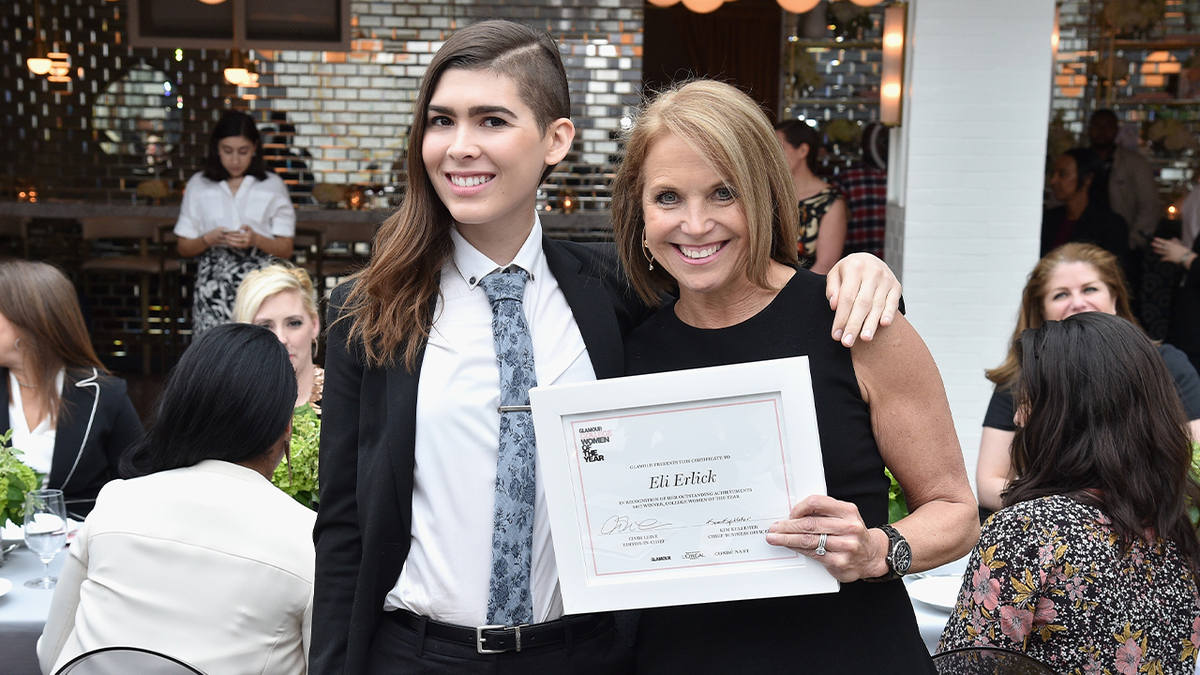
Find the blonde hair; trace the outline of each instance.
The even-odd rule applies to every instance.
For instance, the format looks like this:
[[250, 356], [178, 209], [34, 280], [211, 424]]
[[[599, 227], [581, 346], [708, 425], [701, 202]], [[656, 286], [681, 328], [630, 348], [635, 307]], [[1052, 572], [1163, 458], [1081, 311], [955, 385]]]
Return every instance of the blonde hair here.
[[643, 110], [629, 135], [624, 160], [613, 183], [612, 218], [615, 239], [624, 267], [641, 299], [649, 304], [658, 305], [663, 291], [677, 292], [677, 282], [659, 265], [650, 271], [643, 255], [644, 217], [642, 206], [646, 158], [654, 143], [667, 134], [676, 136], [694, 150], [714, 172], [721, 176], [743, 210], [749, 231], [746, 273], [751, 282], [762, 288], [771, 288], [768, 277], [771, 260], [793, 266], [797, 258], [798, 206], [791, 177], [780, 144], [766, 115], [747, 95], [727, 84], [709, 80], [694, 80], [663, 91]]
[[1020, 356], [1017, 342], [1023, 332], [1027, 329], [1040, 327], [1045, 321], [1044, 301], [1050, 277], [1060, 265], [1079, 262], [1088, 264], [1095, 269], [1101, 282], [1107, 286], [1114, 300], [1116, 315], [1136, 325], [1138, 321], [1132, 313], [1129, 292], [1120, 264], [1112, 253], [1095, 245], [1083, 243], [1067, 243], [1053, 250], [1039, 260], [1030, 274], [1023, 292], [1017, 325], [1010, 341], [1010, 347], [1005, 361], [996, 368], [985, 371], [986, 378], [998, 385], [1009, 386], [1020, 374]]
[[263, 302], [271, 296], [284, 291], [294, 291], [298, 293], [306, 310], [315, 320], [319, 320], [317, 295], [311, 279], [305, 270], [291, 265], [274, 264], [247, 274], [238, 288], [233, 313], [233, 321], [239, 323], [252, 323]]

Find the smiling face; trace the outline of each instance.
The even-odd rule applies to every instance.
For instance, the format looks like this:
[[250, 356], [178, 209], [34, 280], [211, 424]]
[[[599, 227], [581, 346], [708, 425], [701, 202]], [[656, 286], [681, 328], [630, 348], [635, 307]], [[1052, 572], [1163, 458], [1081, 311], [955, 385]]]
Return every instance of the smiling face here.
[[1107, 284], [1102, 281], [1095, 267], [1085, 262], [1065, 262], [1058, 265], [1049, 276], [1043, 298], [1043, 309], [1046, 320], [1061, 320], [1073, 315], [1090, 311], [1098, 311], [1112, 315], [1116, 315], [1116, 301]]
[[467, 70], [455, 68], [445, 71], [431, 96], [422, 146], [422, 158], [429, 178], [438, 196], [449, 210], [464, 238], [478, 247], [478, 241], [501, 237], [523, 239], [533, 225], [537, 190], [544, 170], [562, 160], [570, 146], [574, 130], [569, 120], [564, 118], [552, 122], [543, 133], [532, 110], [522, 99], [516, 83], [508, 77], [488, 70]]
[[239, 136], [231, 136], [218, 140], [217, 147], [222, 167], [228, 172], [230, 178], [238, 178], [244, 176], [250, 165], [256, 150], [256, 145], [247, 138]]
[[272, 331], [285, 346], [292, 364], [298, 373], [303, 373], [312, 368], [312, 345], [319, 335], [319, 323], [316, 317], [309, 314], [298, 291], [287, 290], [273, 294], [264, 300], [253, 318], [252, 323]]
[[655, 260], [678, 282], [681, 303], [723, 303], [755, 289], [747, 274], [749, 227], [741, 204], [723, 179], [687, 143], [668, 132], [653, 143], [645, 159], [642, 198], [646, 241]]

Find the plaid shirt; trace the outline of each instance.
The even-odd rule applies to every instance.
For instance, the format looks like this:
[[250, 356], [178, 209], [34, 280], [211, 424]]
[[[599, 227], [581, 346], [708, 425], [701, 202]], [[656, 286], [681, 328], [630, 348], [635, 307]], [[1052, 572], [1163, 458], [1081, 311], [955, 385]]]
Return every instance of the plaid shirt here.
[[843, 255], [861, 251], [868, 252], [882, 259], [884, 255], [887, 193], [887, 173], [860, 163], [833, 178], [846, 198], [849, 214]]

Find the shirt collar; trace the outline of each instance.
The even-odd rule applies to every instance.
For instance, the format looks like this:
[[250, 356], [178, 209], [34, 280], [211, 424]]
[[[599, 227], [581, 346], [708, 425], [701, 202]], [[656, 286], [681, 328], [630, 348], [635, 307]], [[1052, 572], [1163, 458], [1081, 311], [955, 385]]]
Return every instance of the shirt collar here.
[[528, 273], [530, 281], [534, 281], [534, 268], [542, 252], [542, 229], [540, 225], [540, 218], [535, 212], [535, 221], [530, 233], [512, 262], [507, 265], [499, 265], [470, 244], [455, 228], [451, 228], [451, 235], [454, 246], [453, 262], [458, 272], [470, 289], [474, 289], [484, 277], [493, 272], [513, 266], [521, 268]]

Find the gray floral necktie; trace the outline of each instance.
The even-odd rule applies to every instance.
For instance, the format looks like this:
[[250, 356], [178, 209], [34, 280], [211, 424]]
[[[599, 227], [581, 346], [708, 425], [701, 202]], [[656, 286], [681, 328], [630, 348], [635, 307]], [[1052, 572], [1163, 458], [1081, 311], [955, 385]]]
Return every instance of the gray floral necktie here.
[[[532, 623], [532, 598], [530, 584], [535, 491], [535, 439], [528, 392], [536, 383], [531, 337], [523, 310], [522, 299], [528, 276], [524, 270], [512, 267], [485, 276], [480, 283], [493, 309], [492, 327], [500, 375], [500, 400], [501, 412], [494, 513], [492, 564], [488, 604], [488, 623], [508, 626]], [[524, 407], [524, 410], [505, 410], [510, 407]]]

